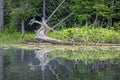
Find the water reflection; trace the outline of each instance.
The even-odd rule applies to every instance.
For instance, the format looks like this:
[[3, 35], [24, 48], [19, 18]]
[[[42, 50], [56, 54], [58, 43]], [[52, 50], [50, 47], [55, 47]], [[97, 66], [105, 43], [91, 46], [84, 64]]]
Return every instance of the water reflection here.
[[[35, 52], [35, 57], [33, 57], [38, 59], [40, 63], [39, 63], [35, 65], [34, 66], [32, 62], [29, 63], [29, 65], [31, 70], [34, 70], [40, 67], [41, 67], [42, 72], [41, 70], [41, 72], [42, 80], [45, 80], [45, 71], [47, 64], [49, 67], [49, 62], [54, 59], [55, 58], [53, 58], [47, 54], [52, 50], [35, 50], [34, 54]], [[52, 68], [51, 69], [52, 71]]]
[[35, 65], [33, 65], [31, 61], [29, 64], [29, 65], [31, 68], [29, 69], [34, 70], [35, 68], [36, 67], [41, 67], [41, 70], [44, 71], [46, 66], [47, 66], [49, 62], [53, 59], [50, 55], [49, 57], [47, 53], [48, 53], [52, 50], [35, 50], [34, 54], [35, 52], [35, 57], [33, 58], [37, 58], [40, 62], [39, 64]]
[[0, 80], [2, 80], [2, 70], [3, 62], [2, 49], [0, 47]]
[[25, 61], [24, 60], [25, 49], [24, 51], [24, 49], [21, 49], [21, 62]]
[[[4, 59], [2, 63], [1, 61], [0, 64], [2, 64], [3, 63], [3, 80], [41, 80], [120, 80], [120, 75], [119, 77], [120, 71], [120, 58], [118, 57], [111, 59], [102, 60], [96, 59], [94, 61], [90, 59], [88, 63], [81, 58], [78, 60], [79, 59], [74, 59], [72, 58], [73, 56], [71, 51], [66, 51], [69, 53], [67, 53], [64, 51], [45, 50], [31, 50], [17, 49], [13, 49], [3, 50], [1, 48], [0, 53], [4, 52], [3, 53], [3, 59]], [[0, 59], [2, 59], [1, 57], [2, 54], [0, 54]], [[61, 57], [64, 55], [66, 57]], [[0, 68], [1, 71], [2, 69], [2, 68]], [[76, 55], [75, 56], [78, 58]]]
[[64, 71], [67, 71], [63, 74], [66, 74], [71, 71], [70, 67], [68, 65], [64, 64], [64, 61], [59, 59], [56, 59], [56, 57], [52, 57], [49, 53], [50, 52], [53, 50], [35, 50], [34, 54], [35, 53], [34, 59], [35, 58], [39, 60], [39, 63], [36, 64], [36, 60], [35, 62], [31, 62], [28, 64], [30, 68], [30, 69], [35, 71], [36, 68], [37, 70], [40, 69], [41, 71], [40, 70], [42, 78], [41, 80], [46, 80], [45, 76], [46, 77], [49, 75], [47, 75], [50, 71], [50, 75], [51, 73], [55, 78], [57, 80], [61, 80], [59, 79], [59, 75], [57, 74], [60, 74], [56, 72], [56, 71], [59, 65], [60, 66], [67, 70]]

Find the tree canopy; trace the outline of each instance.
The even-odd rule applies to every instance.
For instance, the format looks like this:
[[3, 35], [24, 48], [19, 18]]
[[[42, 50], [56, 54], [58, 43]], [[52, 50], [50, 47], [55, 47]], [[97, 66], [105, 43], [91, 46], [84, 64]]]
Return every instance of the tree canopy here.
[[[59, 10], [55, 14], [50, 21], [49, 25], [52, 26], [56, 23], [60, 21], [61, 19], [67, 15], [68, 15], [68, 13], [72, 12], [75, 14], [67, 21], [63, 22], [63, 26], [66, 27], [70, 27], [75, 25], [73, 24], [77, 24], [81, 26], [86, 25], [88, 25], [96, 27], [111, 28], [111, 27], [117, 30], [120, 29], [119, 26], [120, 28], [120, 1], [118, 0], [82, 0], [66, 0], [65, 2]], [[21, 31], [21, 27], [24, 26], [23, 28], [25, 28], [28, 32], [33, 30], [34, 29], [38, 27], [30, 27], [28, 24], [31, 19], [35, 17], [37, 20], [41, 20], [42, 14], [42, 0], [18, 0], [20, 1], [12, 0], [5, 0], [4, 3], [4, 26], [5, 30], [7, 28], [17, 31]], [[46, 19], [59, 4], [63, 0], [46, 0]], [[22, 25], [22, 20], [24, 20], [24, 25]], [[60, 29], [61, 25], [59, 28]]]

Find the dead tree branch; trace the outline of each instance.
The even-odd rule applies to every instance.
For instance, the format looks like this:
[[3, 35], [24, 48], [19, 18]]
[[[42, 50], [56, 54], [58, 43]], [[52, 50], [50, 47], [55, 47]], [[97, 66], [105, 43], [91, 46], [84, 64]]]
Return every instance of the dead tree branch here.
[[46, 21], [47, 23], [50, 19], [61, 6], [65, 1], [66, 0], [63, 0], [59, 5], [48, 18]]

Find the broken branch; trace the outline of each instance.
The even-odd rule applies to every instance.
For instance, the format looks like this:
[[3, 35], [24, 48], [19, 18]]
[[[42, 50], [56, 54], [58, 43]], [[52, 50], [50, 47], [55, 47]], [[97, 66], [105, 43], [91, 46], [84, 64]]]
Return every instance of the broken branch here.
[[63, 0], [53, 12], [48, 18], [46, 21], [47, 23], [50, 19], [55, 13], [59, 8], [60, 6], [61, 8], [61, 5], [66, 1], [64, 0]]

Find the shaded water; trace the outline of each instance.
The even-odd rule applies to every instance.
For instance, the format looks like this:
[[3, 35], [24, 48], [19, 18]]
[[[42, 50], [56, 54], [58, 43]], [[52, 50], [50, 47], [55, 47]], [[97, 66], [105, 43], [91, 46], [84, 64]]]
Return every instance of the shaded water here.
[[[80, 51], [82, 50], [76, 51], [71, 51], [69, 50], [65, 51], [55, 50], [57, 51], [49, 50], [33, 50], [15, 49], [0, 49], [0, 80], [120, 80], [120, 52], [118, 51]], [[100, 53], [97, 53], [98, 52]]]

